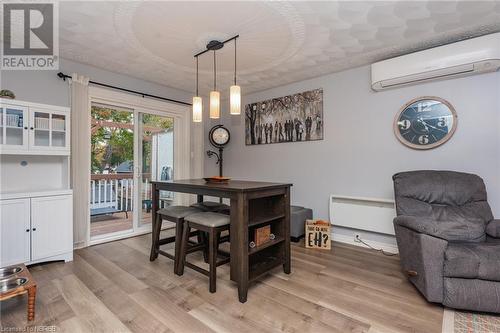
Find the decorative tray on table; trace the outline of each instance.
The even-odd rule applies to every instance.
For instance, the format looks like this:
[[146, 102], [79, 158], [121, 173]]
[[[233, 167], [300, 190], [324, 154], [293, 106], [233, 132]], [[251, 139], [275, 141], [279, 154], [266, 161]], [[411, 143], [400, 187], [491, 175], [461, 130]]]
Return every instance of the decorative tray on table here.
[[207, 177], [203, 179], [208, 183], [226, 184], [228, 183], [231, 178], [227, 177], [215, 176], [211, 177]]

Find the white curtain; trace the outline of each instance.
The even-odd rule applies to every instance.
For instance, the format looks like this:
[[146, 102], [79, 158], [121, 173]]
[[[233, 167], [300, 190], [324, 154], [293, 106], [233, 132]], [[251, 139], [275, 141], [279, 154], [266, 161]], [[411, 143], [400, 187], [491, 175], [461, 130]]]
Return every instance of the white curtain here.
[[71, 91], [71, 180], [73, 192], [73, 228], [74, 244], [75, 248], [79, 248], [87, 246], [87, 242], [89, 229], [89, 200], [90, 178], [90, 110], [89, 89], [88, 84], [90, 78], [74, 73], [70, 81]]

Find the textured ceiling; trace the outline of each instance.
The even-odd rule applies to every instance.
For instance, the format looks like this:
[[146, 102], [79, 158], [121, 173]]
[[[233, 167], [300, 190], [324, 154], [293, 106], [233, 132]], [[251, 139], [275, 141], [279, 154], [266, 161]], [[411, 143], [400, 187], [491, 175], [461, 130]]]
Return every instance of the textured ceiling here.
[[[238, 33], [238, 80], [245, 94], [365, 64], [430, 47], [488, 33], [500, 31], [500, 1], [406, 1], [278, 2], [140, 2], [113, 1], [109, 2], [60, 2], [60, 49], [62, 57], [187, 91], [194, 90], [194, 54], [204, 49], [207, 42], [213, 39], [223, 40]], [[233, 67], [233, 44], [227, 44], [217, 55], [218, 85], [222, 90], [231, 84]], [[200, 57], [200, 91], [206, 95], [212, 84], [212, 53]]]

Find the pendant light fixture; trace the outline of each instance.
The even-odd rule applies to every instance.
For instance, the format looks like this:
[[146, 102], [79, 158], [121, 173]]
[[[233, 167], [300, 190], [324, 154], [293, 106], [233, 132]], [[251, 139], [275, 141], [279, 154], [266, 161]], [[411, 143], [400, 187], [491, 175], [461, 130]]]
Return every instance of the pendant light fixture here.
[[202, 122], [202, 99], [199, 95], [198, 86], [199, 88], [198, 75], [198, 57], [196, 57], [196, 94], [193, 98], [192, 106], [193, 108], [192, 112], [193, 122]]
[[233, 115], [240, 115], [241, 111], [241, 91], [240, 86], [237, 85], [236, 81], [237, 59], [237, 54], [236, 39], [234, 39], [234, 83], [235, 84], [230, 87], [230, 114]]
[[216, 53], [214, 49], [213, 53], [214, 67], [214, 86], [213, 91], [210, 92], [210, 118], [213, 119], [219, 119], [220, 117], [220, 94], [218, 90], [217, 92], [216, 79]]
[[199, 95], [198, 88], [198, 57], [210, 51], [213, 51], [213, 89], [209, 95], [209, 117], [212, 119], [220, 119], [220, 93], [217, 89], [216, 55], [216, 51], [222, 49], [226, 43], [234, 40], [235, 44], [234, 53], [234, 84], [230, 88], [230, 115], [239, 115], [241, 112], [241, 88], [236, 83], [236, 39], [240, 37], [237, 35], [222, 42], [221, 41], [213, 40], [208, 43], [205, 50], [193, 55], [196, 59], [196, 96], [193, 97], [193, 122], [202, 122], [202, 99]]

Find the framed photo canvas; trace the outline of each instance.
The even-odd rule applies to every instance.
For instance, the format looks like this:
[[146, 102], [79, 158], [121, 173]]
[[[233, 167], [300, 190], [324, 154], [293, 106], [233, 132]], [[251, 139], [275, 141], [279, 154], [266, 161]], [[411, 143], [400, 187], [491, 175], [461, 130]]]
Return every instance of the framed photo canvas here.
[[323, 89], [316, 89], [304, 92], [245, 105], [246, 145], [257, 145], [277, 143], [306, 141], [323, 140]]

